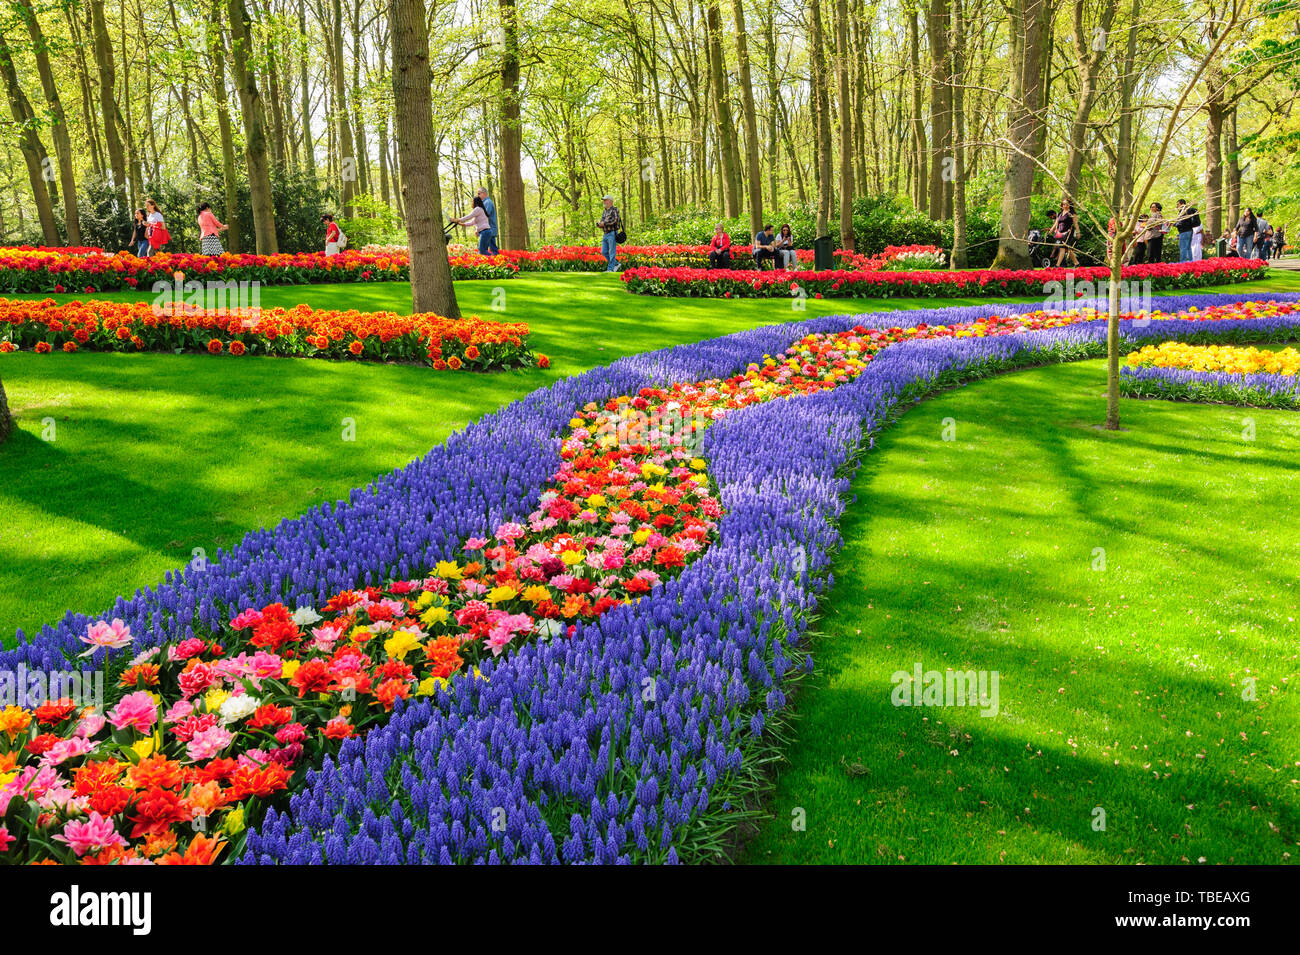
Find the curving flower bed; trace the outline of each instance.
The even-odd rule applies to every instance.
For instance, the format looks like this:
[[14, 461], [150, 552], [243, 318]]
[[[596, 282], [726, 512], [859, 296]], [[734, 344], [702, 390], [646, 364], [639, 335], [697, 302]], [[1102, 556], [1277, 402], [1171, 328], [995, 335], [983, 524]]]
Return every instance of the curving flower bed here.
[[[0, 813], [11, 853], [30, 852], [32, 825], [47, 835], [39, 851], [90, 862], [149, 847], [158, 861], [320, 862], [691, 861], [715, 856], [720, 834], [744, 815], [777, 742], [789, 691], [810, 663], [803, 637], [825, 581], [854, 452], [907, 403], [933, 389], [1006, 368], [1102, 354], [1106, 327], [1092, 312], [1045, 312], [1029, 306], [995, 306], [828, 318], [761, 329], [630, 358], [555, 384], [480, 420], [413, 464], [270, 531], [257, 531], [212, 563], [172, 573], [161, 586], [118, 601], [101, 620], [74, 614], [0, 658], [0, 667], [60, 668], [76, 652], [104, 653], [119, 691], [106, 709], [117, 764], [72, 780], [105, 730], [68, 713], [0, 717], [0, 752], [24, 754], [0, 774]], [[1292, 339], [1300, 322], [1294, 295], [1279, 303], [1242, 304], [1238, 296], [1162, 300], [1166, 310], [1124, 324], [1126, 348], [1161, 339], [1263, 341]], [[658, 582], [629, 588], [642, 566], [667, 553]], [[166, 701], [162, 713], [148, 692], [151, 663]], [[560, 614], [529, 614], [532, 628], [516, 618], [547, 600]], [[196, 812], [215, 817], [200, 839], [189, 825]], [[104, 810], [87, 809], [94, 793], [113, 788]], [[705, 421], [707, 428], [664, 427], [666, 420]], [[239, 758], [220, 755], [239, 738]]]
[[1192, 401], [1272, 408], [1300, 408], [1300, 354], [1292, 347], [1276, 351], [1228, 345], [1190, 345], [1181, 341], [1146, 346], [1130, 354], [1121, 372], [1120, 393], [1133, 397]]
[[[189, 281], [255, 282], [267, 285], [344, 282], [409, 281], [409, 256], [347, 250], [330, 257], [321, 252], [266, 255], [226, 253], [218, 256], [163, 251], [144, 260], [126, 252], [110, 254], [64, 250], [0, 248], [0, 292], [54, 292], [91, 293], [124, 289], [149, 289], [157, 282], [171, 283], [180, 272]], [[519, 268], [500, 256], [484, 257], [474, 252], [449, 258], [453, 279], [508, 280]]]
[[205, 308], [167, 301], [161, 305], [97, 301], [11, 301], [0, 297], [0, 354], [26, 349], [38, 353], [92, 351], [153, 351], [362, 360], [427, 364], [436, 369], [485, 371], [518, 366], [550, 366], [546, 356], [533, 356], [528, 347], [529, 326], [525, 323], [500, 323], [471, 318], [452, 320], [431, 313], [408, 316], [387, 312], [317, 310], [303, 304], [290, 309]]
[[[640, 294], [691, 297], [794, 297], [835, 298], [844, 297], [1043, 296], [1050, 293], [1049, 283], [1059, 283], [1058, 293], [1071, 282], [1073, 287], [1110, 280], [1108, 267], [1025, 270], [921, 271], [893, 271], [886, 269], [810, 272], [753, 272], [683, 268], [642, 267], [624, 270], [621, 275], [628, 291]], [[1163, 263], [1123, 267], [1121, 276], [1125, 282], [1149, 282], [1152, 290], [1184, 289], [1263, 278], [1269, 268], [1264, 261], [1223, 258], [1176, 264]]]

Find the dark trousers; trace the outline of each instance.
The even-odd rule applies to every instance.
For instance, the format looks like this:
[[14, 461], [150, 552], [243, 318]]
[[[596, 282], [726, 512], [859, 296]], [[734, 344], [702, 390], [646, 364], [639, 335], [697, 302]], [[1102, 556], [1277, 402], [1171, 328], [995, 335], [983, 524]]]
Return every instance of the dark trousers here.
[[1163, 247], [1164, 235], [1158, 234], [1147, 241], [1147, 262], [1152, 263], [1161, 263], [1163, 255]]
[[713, 250], [709, 252], [708, 260], [710, 269], [730, 269], [732, 264], [731, 254], [728, 248], [721, 250]]
[[770, 263], [772, 268], [775, 268], [776, 252], [772, 250], [758, 248], [753, 251], [753, 259], [757, 268], [761, 270], [767, 267], [766, 263]]
[[1148, 242], [1135, 242], [1133, 245], [1129, 263], [1135, 265], [1145, 263], [1148, 246]]

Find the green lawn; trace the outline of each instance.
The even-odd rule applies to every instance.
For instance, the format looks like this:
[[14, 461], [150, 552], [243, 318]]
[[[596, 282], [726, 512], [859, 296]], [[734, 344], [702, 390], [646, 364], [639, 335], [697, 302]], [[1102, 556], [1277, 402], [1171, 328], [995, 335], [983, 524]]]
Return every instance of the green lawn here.
[[[809, 315], [842, 312], [848, 303], [810, 300], [802, 313], [768, 300], [725, 302], [650, 298], [623, 293], [619, 280], [604, 274], [526, 275], [504, 283], [462, 282], [456, 285], [464, 312], [530, 322], [534, 349], [552, 357], [551, 369], [490, 374], [442, 373], [419, 367], [207, 355], [15, 353], [0, 357], [0, 372], [19, 428], [0, 450], [0, 636], [10, 642], [19, 627], [29, 634], [68, 611], [100, 612], [117, 596], [155, 583], [201, 548], [210, 555], [255, 529], [301, 513], [315, 502], [343, 497], [347, 491], [413, 459], [477, 417], [556, 379], [638, 352]], [[292, 305], [410, 312], [409, 285], [386, 284], [269, 287], [262, 291], [263, 306]], [[505, 311], [492, 311], [495, 287], [505, 288]], [[145, 293], [118, 293], [95, 297], [149, 300]], [[347, 418], [354, 422], [355, 441], [342, 440]], [[52, 419], [54, 441], [45, 440]]]
[[[943, 394], [908, 411], [865, 458], [841, 529], [846, 543], [813, 647], [817, 668], [797, 700], [794, 739], [768, 805], [772, 815], [742, 857], [752, 863], [960, 862], [1281, 863], [1300, 856], [1300, 707], [1288, 688], [1297, 675], [1300, 598], [1300, 413], [1125, 399], [1122, 432], [1098, 431], [1105, 364], [1091, 361], [1016, 373]], [[984, 718], [976, 707], [895, 707], [891, 674], [922, 670], [998, 671], [1000, 712]], [[945, 418], [955, 422], [955, 440], [943, 441]], [[1242, 700], [1247, 678], [1254, 678], [1255, 701]], [[1105, 831], [1094, 831], [1097, 806], [1105, 812]], [[792, 826], [798, 809], [807, 820], [804, 832]], [[1254, 440], [1244, 440], [1247, 417], [1254, 420]]]
[[[973, 299], [808, 300], [802, 313], [780, 301], [675, 299], [628, 295], [616, 277], [600, 274], [522, 275], [503, 283], [461, 282], [456, 286], [464, 312], [530, 322], [534, 348], [552, 357], [551, 369], [474, 376], [409, 367], [197, 355], [13, 354], [0, 357], [0, 370], [20, 427], [0, 453], [0, 639], [57, 619], [68, 609], [97, 613], [119, 595], [156, 582], [200, 547], [209, 553], [236, 542], [245, 532], [299, 514], [316, 501], [335, 498], [422, 453], [478, 416], [551, 381], [629, 354], [809, 315], [978, 303]], [[398, 284], [270, 286], [262, 290], [262, 304], [409, 311], [409, 287]], [[1300, 273], [1228, 289], [1257, 292], [1300, 289]], [[149, 300], [148, 293], [114, 293], [95, 297]], [[355, 441], [342, 440], [345, 417], [355, 423]], [[505, 292], [503, 312], [492, 310], [498, 288]], [[53, 420], [54, 441], [44, 440], [48, 418]]]

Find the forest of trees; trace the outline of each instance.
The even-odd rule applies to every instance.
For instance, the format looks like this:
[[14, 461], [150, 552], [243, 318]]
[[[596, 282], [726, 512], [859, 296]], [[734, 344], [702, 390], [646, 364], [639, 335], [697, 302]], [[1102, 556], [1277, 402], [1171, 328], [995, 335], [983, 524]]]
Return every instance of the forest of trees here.
[[[505, 249], [568, 241], [592, 243], [602, 193], [616, 194], [634, 240], [704, 238], [714, 219], [799, 221], [802, 241], [829, 232], [844, 249], [887, 241], [893, 218], [934, 223], [957, 264], [1023, 264], [1026, 228], [1067, 194], [1080, 205], [1085, 236], [1149, 193], [1169, 207], [1181, 196], [1200, 206], [1209, 234], [1223, 230], [1248, 204], [1289, 225], [1299, 214], [1300, 15], [1296, 0], [800, 0], [786, 4], [707, 0], [0, 0], [0, 63], [7, 109], [0, 134], [0, 240], [125, 248], [130, 211], [153, 195], [174, 218], [192, 219], [195, 202], [205, 198], [230, 226], [229, 249], [265, 252], [319, 247], [321, 211], [342, 215], [354, 241], [406, 241], [407, 217], [434, 218], [466, 212], [474, 188], [484, 184], [496, 199]], [[885, 224], [860, 237], [855, 232], [874, 208]]]

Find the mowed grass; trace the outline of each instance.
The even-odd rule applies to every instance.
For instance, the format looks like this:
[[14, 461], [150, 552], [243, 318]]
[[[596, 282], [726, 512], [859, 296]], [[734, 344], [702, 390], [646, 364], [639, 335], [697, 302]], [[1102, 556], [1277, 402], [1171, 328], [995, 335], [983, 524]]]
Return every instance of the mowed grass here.
[[[797, 699], [792, 744], [767, 807], [773, 814], [742, 855], [749, 863], [1286, 863], [1300, 856], [1300, 706], [1296, 701], [1300, 597], [1300, 413], [1125, 399], [1122, 432], [1101, 432], [1105, 365], [1091, 361], [1014, 373], [942, 394], [907, 411], [864, 459], [841, 530], [846, 544], [834, 565], [835, 582], [812, 644], [816, 667]], [[997, 671], [998, 715], [985, 718], [977, 707], [903, 707], [891, 702], [895, 672]]]
[[[58, 620], [68, 610], [95, 614], [188, 561], [197, 547], [209, 555], [236, 542], [246, 532], [299, 514], [318, 501], [342, 499], [349, 490], [417, 457], [475, 418], [552, 381], [637, 352], [819, 314], [979, 303], [977, 299], [807, 300], [801, 312], [785, 301], [676, 299], [629, 295], [616, 277], [602, 274], [521, 275], [504, 283], [459, 282], [456, 288], [464, 313], [530, 323], [534, 349], [551, 357], [553, 367], [485, 375], [444, 372], [412, 367], [204, 355], [11, 354], [0, 357], [0, 369], [19, 430], [0, 450], [0, 641]], [[262, 305], [410, 311], [409, 286], [393, 282], [353, 285], [276, 286], [262, 289]], [[1300, 274], [1288, 274], [1224, 290], [1259, 292], [1300, 289]], [[115, 300], [150, 300], [150, 293], [96, 294]]]

